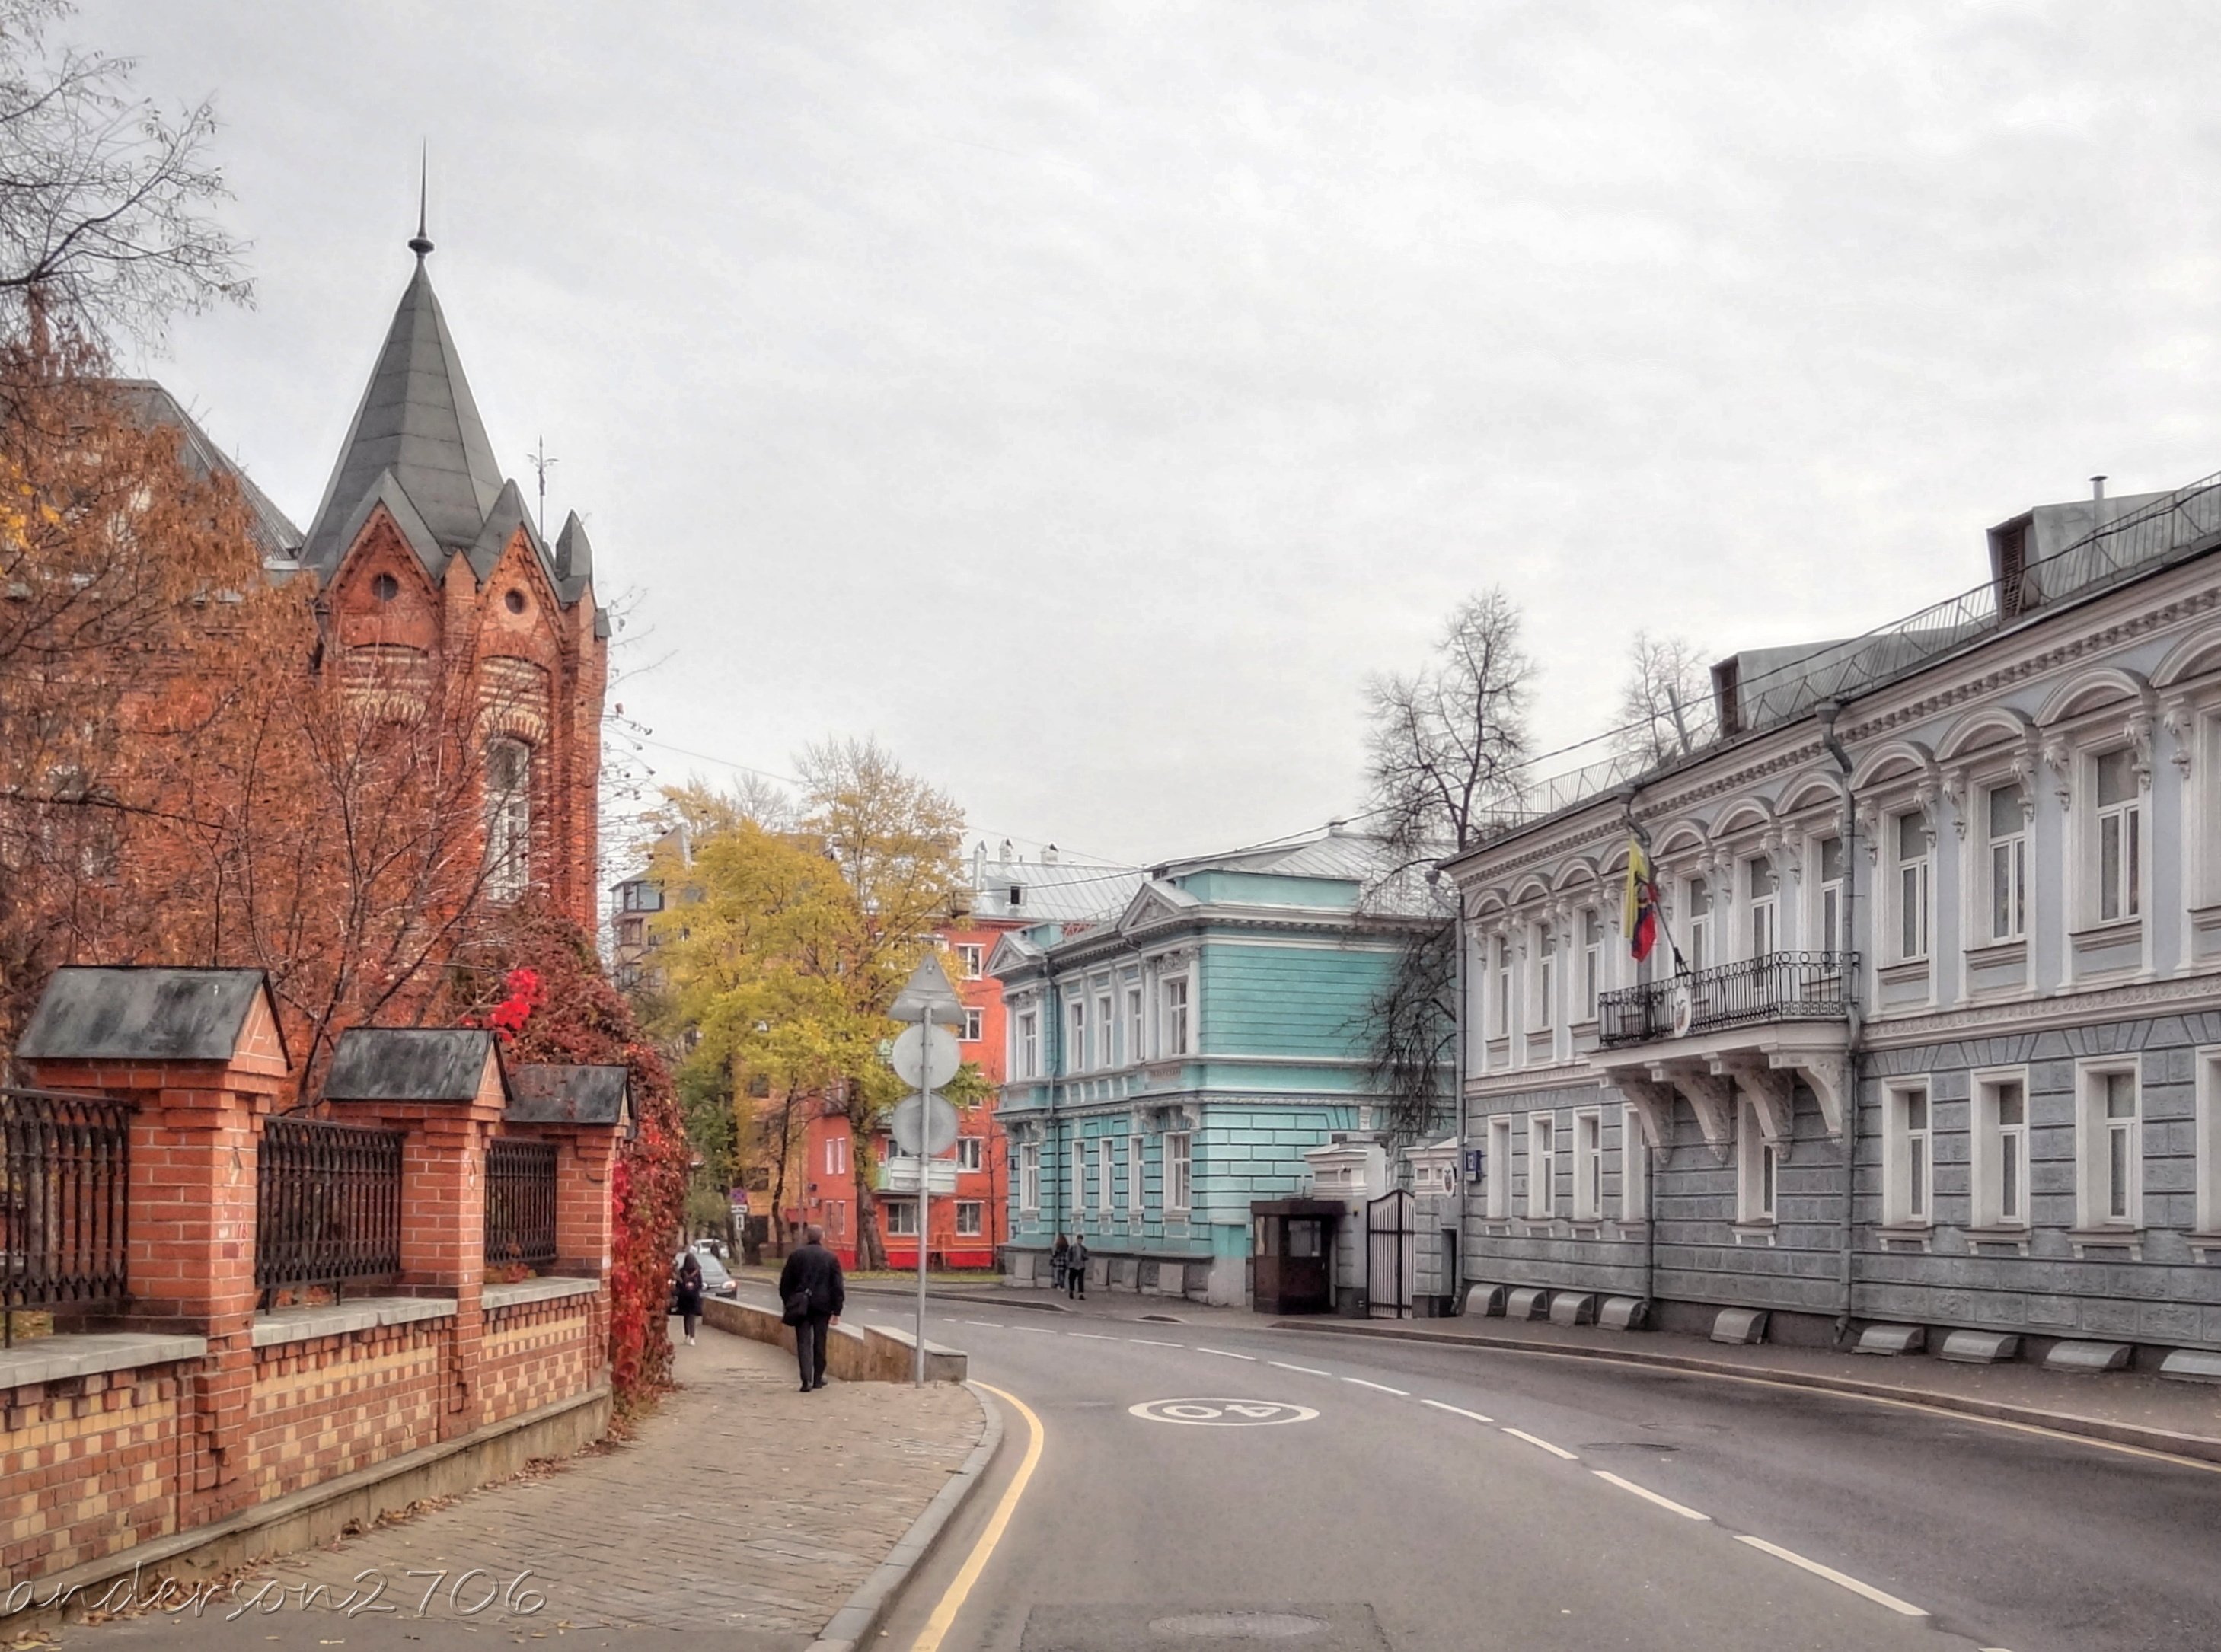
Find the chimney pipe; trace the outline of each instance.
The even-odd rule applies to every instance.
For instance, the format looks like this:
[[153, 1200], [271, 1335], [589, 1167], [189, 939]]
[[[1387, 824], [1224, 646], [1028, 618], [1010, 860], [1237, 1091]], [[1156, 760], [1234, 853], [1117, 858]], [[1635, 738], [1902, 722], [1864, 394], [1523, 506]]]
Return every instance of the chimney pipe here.
[[2105, 485], [2108, 477], [2103, 473], [2091, 477], [2093, 503], [2102, 503], [2105, 498]]

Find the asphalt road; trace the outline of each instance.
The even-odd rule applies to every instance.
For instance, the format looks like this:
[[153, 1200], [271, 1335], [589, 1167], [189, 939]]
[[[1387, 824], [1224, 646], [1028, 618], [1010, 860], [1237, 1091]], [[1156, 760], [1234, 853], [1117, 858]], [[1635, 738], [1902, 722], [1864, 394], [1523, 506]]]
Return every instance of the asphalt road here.
[[[1845, 1652], [1961, 1646], [2028, 1652], [2221, 1649], [2221, 1472], [1950, 1416], [1791, 1389], [1525, 1355], [1269, 1330], [1223, 1321], [1142, 1322], [1152, 1304], [1116, 1298], [1070, 1316], [936, 1304], [929, 1334], [971, 1351], [973, 1376], [1024, 1403], [1043, 1429], [1038, 1465], [939, 1645], [939, 1652], [1123, 1652], [1184, 1647], [1352, 1652], [1483, 1652], [1494, 1648]], [[901, 1601], [879, 1646], [900, 1652], [917, 1647], [1020, 1467], [1029, 1425], [1005, 1405], [1010, 1446]], [[904, 1323], [898, 1304], [857, 1301], [864, 1318]], [[1150, 1402], [1175, 1402], [1169, 1421], [1134, 1415]]]

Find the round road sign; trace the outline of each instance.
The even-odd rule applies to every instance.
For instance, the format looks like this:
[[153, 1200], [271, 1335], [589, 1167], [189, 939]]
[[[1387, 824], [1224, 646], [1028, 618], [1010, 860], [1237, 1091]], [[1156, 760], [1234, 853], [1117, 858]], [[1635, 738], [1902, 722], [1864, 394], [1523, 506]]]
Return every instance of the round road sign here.
[[1319, 1414], [1316, 1409], [1288, 1403], [1224, 1398], [1197, 1398], [1152, 1401], [1129, 1406], [1129, 1414], [1148, 1421], [1193, 1426], [1220, 1427], [1265, 1426], [1314, 1420]]
[[923, 1023], [907, 1028], [895, 1038], [888, 1061], [895, 1073], [905, 1082], [920, 1090], [942, 1088], [954, 1078], [960, 1064], [960, 1047], [956, 1035], [948, 1027]]
[[890, 1115], [889, 1129], [900, 1152], [913, 1157], [920, 1155], [922, 1137], [923, 1156], [933, 1159], [948, 1151], [957, 1140], [960, 1122], [955, 1107], [943, 1098], [914, 1092], [898, 1104]]

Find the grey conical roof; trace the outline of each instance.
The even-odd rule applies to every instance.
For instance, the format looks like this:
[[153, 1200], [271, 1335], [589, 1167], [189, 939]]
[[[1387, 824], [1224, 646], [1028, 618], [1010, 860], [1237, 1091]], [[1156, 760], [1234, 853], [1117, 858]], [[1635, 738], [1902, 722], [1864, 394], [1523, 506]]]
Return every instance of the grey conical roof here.
[[404, 491], [433, 537], [443, 548], [466, 550], [475, 542], [502, 492], [503, 478], [421, 256], [394, 317], [304, 542], [301, 560], [328, 575], [345, 552], [348, 523], [388, 471]]

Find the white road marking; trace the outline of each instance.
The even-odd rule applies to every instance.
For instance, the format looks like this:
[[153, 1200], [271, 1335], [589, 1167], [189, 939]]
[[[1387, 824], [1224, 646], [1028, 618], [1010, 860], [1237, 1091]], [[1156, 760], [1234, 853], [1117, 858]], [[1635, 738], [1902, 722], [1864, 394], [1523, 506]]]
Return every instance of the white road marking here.
[[1506, 1426], [1501, 1431], [1567, 1461], [1578, 1461], [1576, 1454], [1517, 1429]]
[[1304, 1367], [1275, 1361], [1267, 1362], [1278, 1368], [1329, 1378], [1333, 1374], [1318, 1368]]
[[1688, 1519], [1701, 1521], [1709, 1520], [1710, 1517], [1606, 1471], [1594, 1469], [1593, 1474], [1608, 1483], [1637, 1496], [1655, 1505]]
[[1048, 1335], [1060, 1335], [1063, 1333], [1053, 1328], [1028, 1325], [1008, 1327], [1023, 1332]]
[[1214, 1349], [1198, 1345], [1193, 1350], [1217, 1356], [1230, 1358], [1254, 1362], [1257, 1356]]
[[968, 1325], [996, 1329], [1004, 1328], [998, 1323], [968, 1319], [961, 1322]]
[[1430, 1407], [1484, 1424], [1492, 1424], [1492, 1417], [1431, 1399], [1423, 1399], [1422, 1403]]
[[1930, 1615], [1924, 1610], [1836, 1570], [1755, 1536], [1740, 1534], [1736, 1540], [1831, 1581], [1904, 1616], [1925, 1618]]
[[1117, 1336], [1101, 1334], [1078, 1332], [1064, 1333], [1074, 1338], [1086, 1340], [1116, 1341], [1122, 1340]]
[[1182, 1349], [1186, 1346], [1179, 1343], [1140, 1337], [1127, 1337], [1126, 1341], [1131, 1343], [1163, 1348]]
[[1356, 1386], [1361, 1386], [1399, 1397], [1410, 1397], [1409, 1392], [1363, 1379], [1344, 1376], [1340, 1380]]

